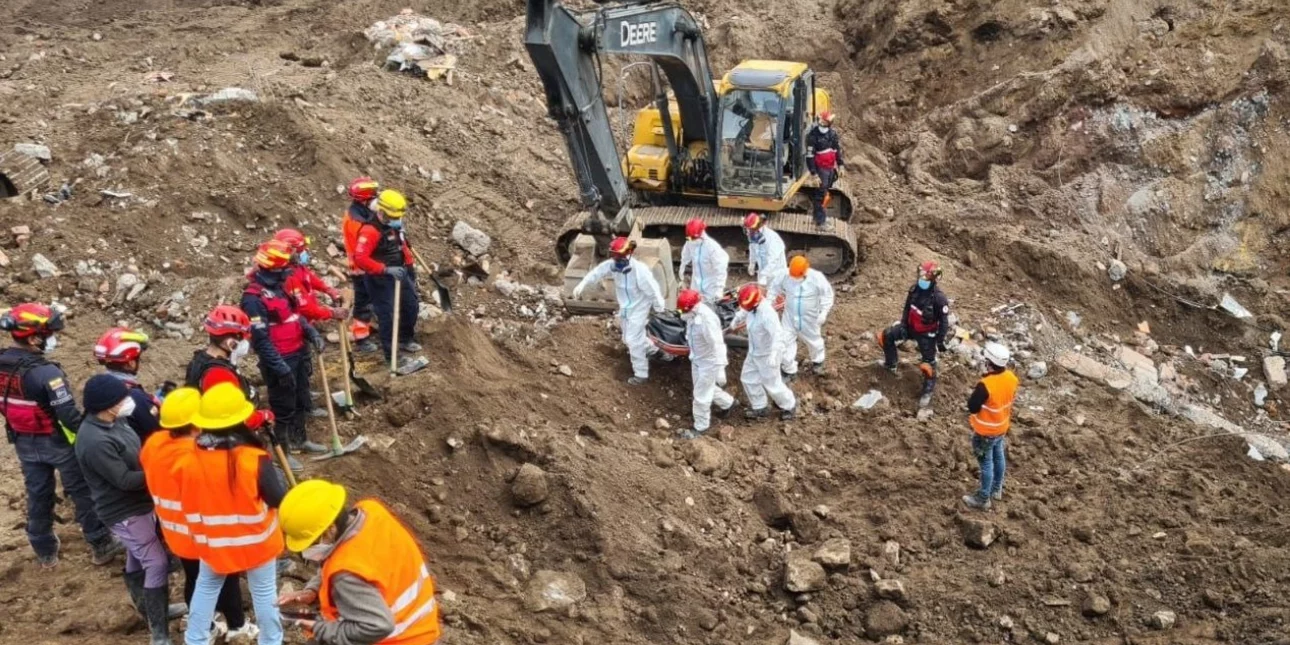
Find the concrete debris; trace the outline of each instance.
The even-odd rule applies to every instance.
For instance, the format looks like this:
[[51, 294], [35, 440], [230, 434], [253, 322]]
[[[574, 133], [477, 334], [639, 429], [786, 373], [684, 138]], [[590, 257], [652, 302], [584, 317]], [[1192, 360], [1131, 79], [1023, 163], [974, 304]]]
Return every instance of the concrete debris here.
[[812, 555], [813, 560], [827, 567], [846, 567], [850, 565], [851, 555], [851, 546], [850, 541], [844, 538], [833, 538], [824, 542]]
[[453, 227], [451, 234], [453, 242], [475, 257], [486, 255], [491, 245], [491, 238], [486, 234], [463, 221], [458, 220]]
[[33, 268], [41, 278], [47, 279], [55, 277], [60, 274], [58, 267], [50, 260], [40, 253], [36, 253], [32, 258], [32, 262]]
[[37, 159], [44, 162], [49, 162], [53, 159], [51, 150], [48, 146], [31, 143], [19, 143], [14, 145], [14, 151]]
[[538, 613], [550, 610], [564, 610], [584, 600], [587, 595], [585, 583], [579, 576], [571, 573], [546, 570], [538, 570], [531, 578], [526, 590], [524, 601], [525, 608], [534, 613]]
[[545, 501], [549, 494], [549, 490], [546, 473], [536, 465], [526, 463], [517, 472], [511, 486], [512, 497], [516, 504], [523, 507], [533, 506]]
[[1046, 362], [1040, 361], [1036, 361], [1030, 365], [1026, 376], [1032, 380], [1039, 380], [1045, 377], [1048, 372], [1048, 366]]
[[1225, 311], [1234, 317], [1240, 319], [1252, 318], [1254, 316], [1228, 293], [1224, 293], [1219, 305], [1219, 308]]
[[1177, 620], [1177, 616], [1175, 612], [1167, 610], [1162, 610], [1154, 613], [1149, 622], [1150, 626], [1154, 629], [1159, 630], [1168, 630], [1173, 628]]
[[1284, 357], [1278, 356], [1269, 356], [1264, 359], [1263, 364], [1264, 373], [1268, 384], [1273, 390], [1281, 389], [1287, 385], [1286, 361]]
[[874, 389], [869, 391], [856, 400], [852, 407], [858, 409], [868, 410], [873, 408], [885, 398], [879, 390]]
[[1126, 264], [1117, 259], [1113, 259], [1108, 268], [1108, 275], [1112, 281], [1119, 282], [1125, 278], [1128, 270]]
[[795, 593], [806, 593], [820, 590], [825, 588], [827, 581], [827, 575], [823, 567], [818, 563], [812, 560], [810, 555], [802, 551], [793, 551], [787, 558], [784, 574], [784, 587], [787, 591]]
[[254, 91], [242, 88], [234, 87], [228, 87], [206, 96], [195, 99], [195, 103], [202, 106], [236, 102], [243, 102], [256, 103], [260, 100], [258, 96]]

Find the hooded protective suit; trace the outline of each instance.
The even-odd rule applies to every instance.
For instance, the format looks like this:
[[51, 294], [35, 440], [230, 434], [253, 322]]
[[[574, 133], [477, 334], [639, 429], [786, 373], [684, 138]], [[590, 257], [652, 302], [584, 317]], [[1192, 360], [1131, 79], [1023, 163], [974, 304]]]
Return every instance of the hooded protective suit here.
[[766, 287], [765, 300], [773, 303], [782, 289], [782, 281], [788, 274], [786, 248], [781, 236], [767, 226], [763, 226], [760, 230], [762, 234], [761, 242], [749, 242], [749, 275], [756, 275], [760, 284]]
[[780, 370], [780, 351], [782, 347], [783, 331], [777, 314], [767, 299], [763, 299], [756, 309], [747, 315], [748, 350], [741, 374], [741, 381], [752, 411], [767, 408], [767, 394], [781, 410], [793, 410], [797, 404], [794, 394], [784, 383]]
[[692, 410], [695, 433], [702, 433], [710, 427], [711, 408], [714, 403], [723, 411], [730, 409], [734, 403], [734, 397], [722, 389], [726, 382], [727, 351], [720, 319], [713, 309], [701, 301], [689, 312], [681, 315], [686, 324], [686, 338], [689, 345], [693, 387], [693, 399]]
[[665, 306], [661, 289], [648, 267], [632, 257], [624, 271], [617, 271], [613, 260], [606, 260], [586, 275], [573, 291], [574, 298], [580, 298], [583, 290], [589, 285], [597, 283], [612, 275], [614, 281], [622, 332], [622, 340], [629, 350], [634, 376], [641, 379], [648, 378], [649, 366], [648, 355], [658, 351], [649, 341], [646, 335], [646, 327], [651, 310], [661, 313]]
[[814, 269], [808, 269], [801, 280], [790, 276], [783, 281], [786, 298], [782, 322], [784, 333], [784, 345], [781, 358], [781, 369], [786, 374], [797, 374], [798, 364], [796, 358], [798, 340], [806, 343], [811, 363], [822, 363], [825, 358], [825, 348], [822, 327], [834, 304], [834, 292], [825, 275]]
[[684, 277], [689, 266], [693, 263], [693, 275], [690, 281], [691, 288], [699, 292], [705, 302], [715, 303], [723, 297], [726, 286], [729, 257], [720, 244], [705, 233], [699, 239], [687, 241], [682, 248], [679, 275], [680, 281], [684, 284]]

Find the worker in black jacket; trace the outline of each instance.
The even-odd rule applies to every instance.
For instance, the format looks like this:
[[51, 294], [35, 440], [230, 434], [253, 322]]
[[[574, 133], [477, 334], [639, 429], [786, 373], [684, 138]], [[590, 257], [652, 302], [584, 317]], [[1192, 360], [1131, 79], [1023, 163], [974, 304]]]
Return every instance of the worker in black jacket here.
[[928, 261], [919, 265], [917, 282], [909, 291], [898, 322], [878, 334], [877, 340], [885, 355], [880, 364], [894, 373], [898, 365], [897, 343], [907, 340], [916, 340], [921, 358], [920, 369], [924, 379], [921, 395], [918, 404], [919, 408], [929, 407], [937, 378], [937, 351], [945, 351], [945, 339], [950, 329], [949, 316], [949, 300], [936, 284], [942, 272], [935, 262]]
[[807, 133], [807, 162], [809, 170], [819, 179], [819, 187], [812, 196], [814, 221], [817, 226], [826, 229], [830, 227], [825, 210], [829, 202], [829, 191], [836, 181], [845, 165], [842, 153], [840, 138], [836, 130], [832, 129], [833, 113], [827, 110], [819, 114], [819, 122]]

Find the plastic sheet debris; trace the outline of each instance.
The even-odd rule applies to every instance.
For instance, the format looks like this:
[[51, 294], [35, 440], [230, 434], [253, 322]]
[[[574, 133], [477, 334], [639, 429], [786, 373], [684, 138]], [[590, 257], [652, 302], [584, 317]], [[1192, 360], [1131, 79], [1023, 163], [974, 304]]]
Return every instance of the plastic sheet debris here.
[[406, 9], [398, 15], [373, 24], [363, 33], [376, 49], [393, 48], [386, 58], [386, 69], [408, 73], [433, 80], [445, 77], [450, 84], [458, 59], [455, 49], [457, 43], [470, 37], [469, 33], [459, 25], [441, 22]]
[[1218, 307], [1234, 317], [1240, 319], [1252, 318], [1254, 316], [1228, 293], [1225, 292]]
[[199, 105], [208, 105], [232, 102], [259, 102], [259, 97], [255, 92], [247, 89], [235, 87], [228, 87], [206, 96], [194, 100], [193, 102]]

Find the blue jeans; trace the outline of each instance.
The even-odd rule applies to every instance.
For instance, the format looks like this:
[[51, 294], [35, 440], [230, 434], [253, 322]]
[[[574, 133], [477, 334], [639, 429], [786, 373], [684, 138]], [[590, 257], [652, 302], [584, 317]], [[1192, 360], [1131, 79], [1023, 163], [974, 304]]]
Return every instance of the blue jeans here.
[[[277, 605], [277, 559], [272, 560], [245, 573], [259, 632], [258, 645], [283, 645], [283, 631], [280, 614]], [[206, 563], [202, 561], [189, 610], [188, 624], [185, 634], [185, 645], [208, 645], [210, 637], [210, 627], [214, 614], [216, 601], [224, 584], [225, 577], [213, 571]]]
[[109, 528], [102, 523], [94, 509], [89, 487], [76, 460], [74, 449], [61, 438], [50, 435], [16, 434], [14, 444], [24, 478], [27, 500], [27, 519], [26, 530], [29, 542], [38, 556], [49, 557], [58, 554], [58, 542], [53, 530], [56, 486], [55, 471], [61, 476], [65, 495], [71, 498], [75, 507], [75, 516], [86, 540], [92, 545], [99, 546], [111, 540]]
[[1005, 440], [1006, 435], [1001, 435], [997, 437], [985, 437], [974, 433], [972, 439], [972, 449], [980, 466], [981, 487], [977, 494], [979, 498], [984, 499], [1002, 490], [1006, 471]]

